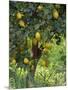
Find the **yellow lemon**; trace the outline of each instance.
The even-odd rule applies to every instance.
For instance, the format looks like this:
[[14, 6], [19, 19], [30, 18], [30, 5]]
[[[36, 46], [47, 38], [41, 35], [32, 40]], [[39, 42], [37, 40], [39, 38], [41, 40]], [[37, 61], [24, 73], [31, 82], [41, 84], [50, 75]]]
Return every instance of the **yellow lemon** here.
[[50, 49], [51, 49], [52, 45], [51, 43], [46, 43], [45, 46], [45, 48]]
[[37, 39], [35, 37], [33, 40], [33, 45], [37, 45]]
[[53, 17], [54, 19], [58, 19], [59, 17], [59, 13], [55, 8], [53, 11]]
[[47, 67], [48, 65], [48, 60], [42, 60], [41, 65]]
[[24, 64], [29, 64], [29, 62], [28, 58], [24, 58]]
[[41, 62], [42, 67], [43, 66], [45, 66], [45, 61], [43, 59]]
[[41, 37], [40, 33], [38, 32], [36, 32], [35, 37], [37, 41], [40, 41]]
[[19, 21], [19, 26], [22, 27], [26, 27], [26, 25], [24, 21], [22, 20]]
[[44, 47], [43, 52], [48, 53], [48, 49], [46, 47], [45, 49]]
[[16, 60], [14, 58], [12, 61], [12, 64], [16, 64]]
[[43, 6], [41, 5], [40, 5], [36, 8], [40, 11], [43, 10]]
[[32, 39], [29, 37], [27, 37], [27, 47], [31, 49], [32, 47]]
[[17, 12], [16, 17], [17, 19], [21, 19], [22, 18], [22, 14], [19, 12]]

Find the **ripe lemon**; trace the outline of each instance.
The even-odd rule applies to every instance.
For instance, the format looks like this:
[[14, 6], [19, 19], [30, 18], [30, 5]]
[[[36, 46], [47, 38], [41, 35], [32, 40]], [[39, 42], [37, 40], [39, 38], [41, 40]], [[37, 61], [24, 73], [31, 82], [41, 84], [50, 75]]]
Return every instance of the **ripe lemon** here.
[[45, 66], [45, 61], [43, 59], [41, 62], [42, 67], [43, 66]]
[[36, 32], [35, 37], [37, 41], [40, 41], [41, 37], [40, 33], [38, 32]]
[[27, 48], [31, 49], [32, 47], [32, 39], [29, 37], [27, 37]]
[[12, 61], [12, 64], [16, 64], [16, 60], [14, 58]]
[[41, 5], [40, 5], [36, 8], [40, 11], [43, 10], [43, 6]]
[[26, 27], [26, 25], [24, 21], [22, 20], [19, 21], [19, 26], [22, 27]]
[[48, 49], [46, 47], [45, 49], [44, 47], [43, 52], [48, 53]]
[[46, 43], [45, 46], [45, 48], [50, 49], [51, 49], [52, 45], [51, 43]]
[[37, 45], [37, 39], [35, 37], [33, 40], [33, 45]]
[[21, 19], [22, 18], [22, 14], [19, 12], [17, 12], [16, 17], [17, 19]]
[[41, 65], [47, 67], [48, 65], [48, 60], [42, 60], [41, 63]]
[[53, 11], [53, 17], [54, 19], [58, 19], [59, 17], [59, 13], [55, 8]]
[[24, 64], [29, 64], [29, 62], [28, 58], [24, 58]]

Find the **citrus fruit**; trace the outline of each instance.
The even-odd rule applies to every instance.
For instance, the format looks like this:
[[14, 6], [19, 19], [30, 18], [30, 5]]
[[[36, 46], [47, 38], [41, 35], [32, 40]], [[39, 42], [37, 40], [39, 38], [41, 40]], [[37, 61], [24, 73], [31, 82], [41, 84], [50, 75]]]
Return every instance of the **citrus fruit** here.
[[42, 60], [41, 63], [42, 66], [47, 67], [48, 65], [48, 60]]
[[55, 8], [53, 11], [53, 17], [54, 19], [58, 19], [59, 17], [59, 13]]
[[17, 19], [21, 19], [22, 18], [22, 14], [19, 12], [17, 12], [16, 17]]
[[28, 66], [29, 62], [28, 58], [24, 58], [24, 64], [27, 64]]
[[41, 5], [40, 5], [36, 8], [40, 11], [43, 10], [43, 6]]
[[37, 45], [37, 39], [35, 37], [33, 40], [33, 45]]
[[40, 33], [38, 32], [36, 32], [35, 37], [37, 41], [40, 41], [41, 37]]
[[16, 64], [16, 60], [14, 58], [12, 61], [12, 64]]
[[43, 52], [48, 53], [48, 49], [46, 47], [45, 49], [44, 47]]
[[26, 25], [24, 21], [22, 20], [19, 21], [19, 26], [22, 27], [26, 27]]
[[45, 62], [46, 61], [42, 60], [41, 65], [44, 66], [45, 66]]
[[52, 45], [49, 41], [49, 44], [48, 41], [45, 45], [45, 48], [50, 49], [51, 49]]

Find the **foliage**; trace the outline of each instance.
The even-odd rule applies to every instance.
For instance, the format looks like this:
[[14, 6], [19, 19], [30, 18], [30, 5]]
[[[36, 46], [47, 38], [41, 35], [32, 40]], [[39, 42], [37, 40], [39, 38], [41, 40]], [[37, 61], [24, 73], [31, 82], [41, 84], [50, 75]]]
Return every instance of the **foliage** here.
[[34, 87], [57, 86], [66, 85], [66, 5], [60, 4], [50, 4], [40, 3], [24, 2], [10, 1], [9, 4], [10, 11], [9, 12], [9, 50], [9, 78], [10, 88], [25, 88]]
[[[47, 57], [44, 58], [44, 54], [42, 57], [41, 55], [41, 59], [39, 61], [36, 72], [36, 76], [35, 79], [36, 77], [36, 82], [40, 83], [39, 82], [42, 84], [41, 86], [45, 85], [43, 86], [52, 86], [61, 85], [65, 85], [65, 81], [66, 77], [65, 79], [66, 73], [66, 64], [65, 53], [66, 55], [65, 50], [65, 45], [64, 40], [62, 37], [62, 41], [60, 45], [58, 45], [60, 46], [56, 45], [55, 40], [54, 38], [54, 44], [53, 42], [52, 47], [47, 56]], [[46, 65], [42, 66], [42, 62], [40, 62], [44, 60], [45, 62], [48, 58], [49, 63], [48, 67], [44, 66]]]

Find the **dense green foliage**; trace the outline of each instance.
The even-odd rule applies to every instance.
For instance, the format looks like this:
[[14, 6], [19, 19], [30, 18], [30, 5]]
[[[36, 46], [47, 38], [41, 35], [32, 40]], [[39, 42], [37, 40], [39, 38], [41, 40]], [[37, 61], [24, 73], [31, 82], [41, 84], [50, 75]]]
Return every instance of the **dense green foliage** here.
[[66, 5], [58, 4], [51, 4], [41, 3], [23, 2], [16, 2], [10, 1], [9, 4], [10, 8], [9, 13], [9, 45], [10, 43], [9, 52], [9, 78], [10, 88], [25, 88], [34, 87], [57, 86], [66, 85]]

